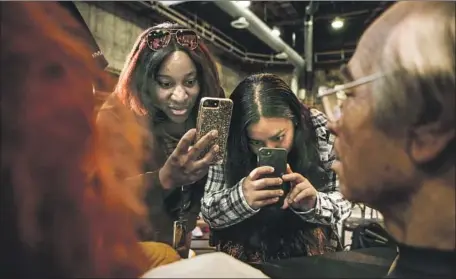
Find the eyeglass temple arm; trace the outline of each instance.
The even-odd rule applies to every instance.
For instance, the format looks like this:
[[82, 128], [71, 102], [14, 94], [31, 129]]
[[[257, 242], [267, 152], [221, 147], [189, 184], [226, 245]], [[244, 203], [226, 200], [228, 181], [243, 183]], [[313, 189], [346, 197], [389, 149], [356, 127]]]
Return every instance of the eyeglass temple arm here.
[[337, 86], [331, 89], [327, 90], [322, 93], [317, 94], [317, 98], [321, 98], [338, 92], [362, 85], [367, 83], [372, 82], [381, 77], [385, 75], [381, 73], [375, 73], [377, 74], [370, 75], [345, 84], [340, 86]]

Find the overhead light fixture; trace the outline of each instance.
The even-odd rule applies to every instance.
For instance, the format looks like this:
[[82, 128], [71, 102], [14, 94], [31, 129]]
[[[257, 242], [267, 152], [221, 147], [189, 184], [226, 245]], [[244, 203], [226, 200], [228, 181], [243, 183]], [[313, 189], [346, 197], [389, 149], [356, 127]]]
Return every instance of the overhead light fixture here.
[[176, 5], [187, 1], [157, 1], [160, 3], [165, 6], [171, 6]]
[[288, 56], [285, 52], [281, 52], [277, 54], [274, 56], [278, 59], [284, 59], [284, 60], [288, 58]]
[[234, 1], [235, 3], [241, 7], [246, 8], [247, 8], [251, 5], [251, 1]]
[[281, 33], [279, 29], [279, 28], [274, 26], [272, 29], [272, 35], [278, 37], [282, 34]]
[[232, 27], [238, 29], [244, 29], [248, 27], [249, 27], [249, 23], [246, 19], [245, 17], [240, 17], [235, 20], [232, 21], [231, 24]]
[[343, 27], [344, 26], [344, 22], [341, 18], [337, 17], [332, 21], [331, 25], [333, 29], [337, 30]]
[[299, 89], [298, 91], [298, 95], [299, 99], [304, 100], [305, 100], [306, 96], [306, 90], [302, 88], [303, 89]]

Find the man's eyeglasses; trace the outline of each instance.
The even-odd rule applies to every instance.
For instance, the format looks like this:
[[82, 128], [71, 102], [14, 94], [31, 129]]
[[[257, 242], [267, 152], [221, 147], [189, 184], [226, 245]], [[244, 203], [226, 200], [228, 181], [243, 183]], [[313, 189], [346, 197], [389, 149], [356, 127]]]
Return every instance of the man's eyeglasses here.
[[342, 85], [337, 85], [333, 88], [319, 87], [317, 98], [321, 98], [325, 113], [330, 121], [335, 121], [339, 120], [342, 115], [342, 104], [346, 98], [345, 91], [352, 89], [358, 86], [372, 82], [384, 76], [384, 74], [380, 73], [375, 73], [377, 74], [370, 75]]
[[155, 51], [167, 47], [174, 35], [176, 42], [180, 45], [188, 48], [192, 50], [196, 49], [198, 46], [198, 36], [195, 31], [187, 29], [156, 29], [158, 30], [153, 30], [149, 32], [146, 38], [149, 48]]

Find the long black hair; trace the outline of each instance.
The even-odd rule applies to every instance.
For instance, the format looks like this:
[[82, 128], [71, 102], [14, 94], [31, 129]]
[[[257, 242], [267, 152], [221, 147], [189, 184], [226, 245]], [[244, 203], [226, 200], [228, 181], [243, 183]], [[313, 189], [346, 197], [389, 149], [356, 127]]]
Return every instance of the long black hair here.
[[233, 102], [233, 110], [227, 146], [228, 154], [226, 168], [226, 175], [229, 186], [232, 187], [256, 167], [256, 155], [250, 150], [247, 132], [247, 127], [258, 122], [261, 117], [272, 118], [286, 118], [291, 120], [295, 126], [293, 144], [288, 156], [288, 161], [293, 171], [301, 174], [311, 181], [315, 188], [322, 187], [327, 181], [328, 177], [322, 167], [320, 160], [315, 129], [312, 123], [310, 109], [303, 105], [285, 82], [276, 75], [266, 73], [250, 75], [242, 81], [234, 90], [230, 97]]
[[[294, 125], [294, 138], [292, 147], [288, 155], [288, 161], [293, 171], [301, 174], [307, 178], [317, 190], [322, 191], [327, 184], [329, 177], [321, 164], [318, 147], [317, 137], [311, 117], [311, 111], [299, 101], [288, 85], [276, 75], [264, 73], [252, 75], [244, 79], [235, 89], [230, 97], [233, 102], [233, 110], [227, 149], [228, 153], [225, 174], [229, 187], [232, 187], [256, 167], [256, 156], [249, 147], [247, 127], [259, 121], [261, 117], [290, 119]], [[307, 255], [315, 247], [319, 247], [319, 239], [315, 235], [318, 229], [328, 236], [330, 227], [324, 228], [320, 225], [302, 221], [300, 216], [290, 210], [283, 210], [275, 205], [263, 208], [253, 216], [239, 223], [215, 232], [216, 237], [222, 241], [221, 246], [223, 251], [231, 253], [230, 242], [245, 248], [238, 258], [245, 261], [248, 253], [259, 252], [263, 261]]]

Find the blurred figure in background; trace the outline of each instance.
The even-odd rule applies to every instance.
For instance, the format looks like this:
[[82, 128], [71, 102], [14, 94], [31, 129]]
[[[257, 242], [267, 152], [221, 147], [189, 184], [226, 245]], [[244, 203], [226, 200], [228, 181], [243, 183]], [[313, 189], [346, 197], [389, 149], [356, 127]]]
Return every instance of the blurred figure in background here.
[[[455, 2], [404, 1], [394, 5], [370, 26], [361, 38], [354, 55], [342, 71], [348, 82], [332, 91], [326, 91], [323, 100], [330, 123], [329, 127], [336, 134], [335, 148], [339, 159], [332, 166], [341, 179], [341, 190], [345, 197], [355, 202], [362, 202], [378, 210], [383, 214], [386, 227], [391, 235], [399, 244], [399, 258], [389, 277], [406, 278], [454, 278], [456, 257], [455, 246], [455, 97]], [[344, 91], [347, 98], [342, 105], [331, 105], [330, 98], [336, 98], [336, 92]]]
[[[100, 110], [98, 117], [98, 125], [105, 131], [117, 123], [117, 109], [127, 109], [133, 112], [138, 123], [143, 126], [142, 133], [146, 137], [144, 149], [145, 157], [143, 166], [134, 178], [116, 170], [118, 178], [133, 181], [140, 180], [146, 187], [144, 198], [147, 202], [149, 218], [152, 227], [142, 226], [140, 232], [142, 241], [156, 241], [174, 245], [182, 257], [187, 258], [191, 240], [191, 231], [196, 227], [196, 219], [200, 211], [200, 201], [203, 195], [207, 172], [217, 146], [213, 146], [212, 140], [217, 136], [210, 133], [195, 143], [196, 132], [195, 128], [199, 102], [202, 97], [225, 97], [220, 85], [217, 70], [207, 48], [194, 31], [175, 24], [163, 23], [145, 30], [138, 38], [127, 59], [114, 92], [107, 100]], [[118, 167], [121, 171], [125, 166], [121, 158], [129, 154], [129, 146], [123, 142], [122, 135], [115, 132], [111, 136], [116, 139], [110, 147], [112, 157], [122, 164]], [[177, 222], [183, 229], [185, 240], [180, 241], [185, 244], [177, 248], [174, 242], [175, 226]], [[206, 147], [213, 148], [201, 159], [197, 158]]]
[[[145, 214], [145, 207], [128, 188], [124, 187], [112, 172], [113, 165], [104, 146], [109, 139], [95, 129], [94, 103], [92, 81], [103, 76], [83, 41], [75, 40], [65, 30], [80, 28], [79, 23], [55, 2], [1, 2], [1, 108], [2, 150], [1, 201], [2, 229], [2, 278], [49, 278], [102, 277], [131, 278], [140, 276], [151, 266], [137, 241], [133, 222]], [[140, 138], [132, 115], [125, 113], [115, 127], [128, 132], [131, 148], [124, 164], [126, 173], [135, 172], [141, 161]]]

